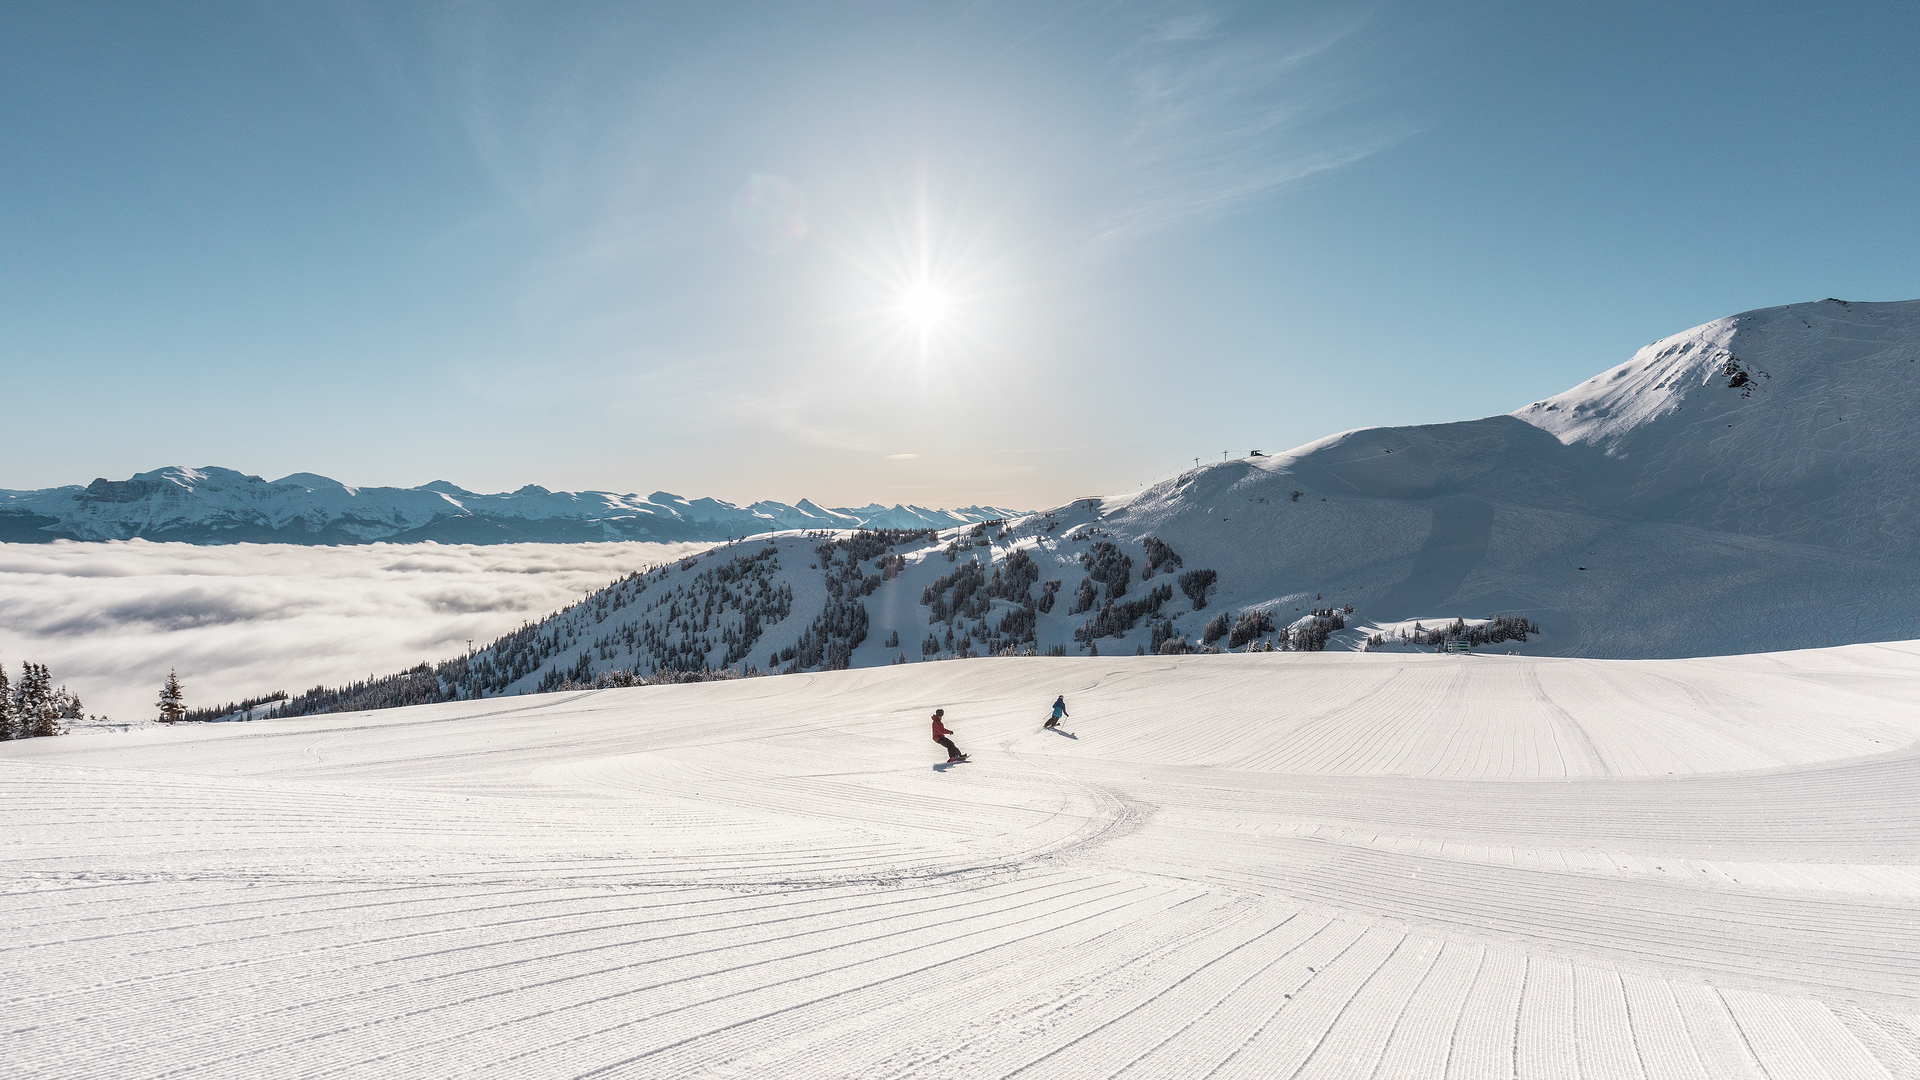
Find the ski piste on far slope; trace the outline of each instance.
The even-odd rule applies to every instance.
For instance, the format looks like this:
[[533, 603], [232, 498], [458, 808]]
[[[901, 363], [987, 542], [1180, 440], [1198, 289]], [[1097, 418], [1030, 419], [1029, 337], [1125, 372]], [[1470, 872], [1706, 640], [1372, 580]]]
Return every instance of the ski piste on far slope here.
[[[1567, 392], [1504, 415], [1451, 424], [1348, 430], [1279, 455], [1209, 464], [1132, 495], [1078, 501], [1037, 514], [918, 534], [786, 533], [737, 542], [618, 582], [437, 672], [445, 692], [499, 694], [589, 684], [612, 673], [739, 668], [803, 671], [1020, 651], [1133, 654], [1176, 639], [1200, 649], [1210, 626], [1274, 626], [1237, 644], [1263, 644], [1328, 608], [1355, 608], [1325, 647], [1362, 648], [1370, 632], [1501, 612], [1527, 617], [1544, 631], [1498, 648], [1541, 655], [1646, 658], [1726, 654], [1920, 638], [1920, 531], [1914, 489], [1920, 466], [1920, 304], [1827, 301], [1751, 311], [1666, 338]], [[1213, 585], [1191, 594], [1189, 571], [1213, 571]]]
[[792, 529], [947, 528], [1018, 513], [1004, 508], [975, 506], [951, 510], [902, 505], [825, 508], [805, 499], [791, 505], [767, 500], [744, 505], [709, 498], [689, 499], [661, 491], [649, 495], [552, 491], [533, 484], [509, 493], [480, 494], [441, 480], [413, 488], [350, 486], [323, 476], [300, 472], [272, 482], [230, 469], [171, 467], [138, 474], [123, 482], [98, 478], [90, 484], [26, 491], [0, 491], [0, 542], [143, 539], [208, 544], [252, 542], [321, 545], [430, 541], [473, 544], [612, 541], [720, 542], [737, 537]]

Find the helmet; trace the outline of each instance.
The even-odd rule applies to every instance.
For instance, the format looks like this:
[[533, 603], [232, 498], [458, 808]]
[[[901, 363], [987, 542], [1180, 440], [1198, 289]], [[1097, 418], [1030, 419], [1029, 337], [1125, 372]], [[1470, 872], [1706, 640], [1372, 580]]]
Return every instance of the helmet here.
[[944, 708], [937, 708], [935, 711], [935, 715], [944, 715]]

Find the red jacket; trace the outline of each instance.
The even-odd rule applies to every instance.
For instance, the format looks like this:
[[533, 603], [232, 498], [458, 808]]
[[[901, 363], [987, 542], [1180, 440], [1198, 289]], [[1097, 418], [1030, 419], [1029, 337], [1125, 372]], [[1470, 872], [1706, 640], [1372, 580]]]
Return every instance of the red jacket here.
[[944, 736], [954, 733], [945, 727], [940, 717], [936, 716], [932, 720], [932, 740], [938, 742]]

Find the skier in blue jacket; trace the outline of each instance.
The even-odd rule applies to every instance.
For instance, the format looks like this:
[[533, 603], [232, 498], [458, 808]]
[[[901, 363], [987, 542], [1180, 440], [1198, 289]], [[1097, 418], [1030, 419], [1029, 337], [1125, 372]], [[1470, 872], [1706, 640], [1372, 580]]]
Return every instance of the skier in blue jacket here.
[[1052, 716], [1045, 722], [1044, 727], [1048, 729], [1057, 728], [1062, 718], [1068, 716], [1063, 695], [1057, 697], [1052, 707]]

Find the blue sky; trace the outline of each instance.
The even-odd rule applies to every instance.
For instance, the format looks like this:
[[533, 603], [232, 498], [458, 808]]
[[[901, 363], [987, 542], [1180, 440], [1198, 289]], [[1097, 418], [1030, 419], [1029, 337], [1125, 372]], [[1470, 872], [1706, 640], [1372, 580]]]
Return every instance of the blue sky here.
[[0, 12], [0, 360], [9, 422], [0, 426], [0, 488], [51, 486], [176, 464], [322, 473], [353, 483], [664, 490], [726, 498], [1038, 507], [1163, 476], [1198, 456], [1279, 450], [1346, 427], [1449, 421], [1508, 411], [1580, 381], [1657, 337], [1748, 308], [1823, 298], [1920, 298], [1920, 2], [1849, 4], [658, 4], [15, 4]]

